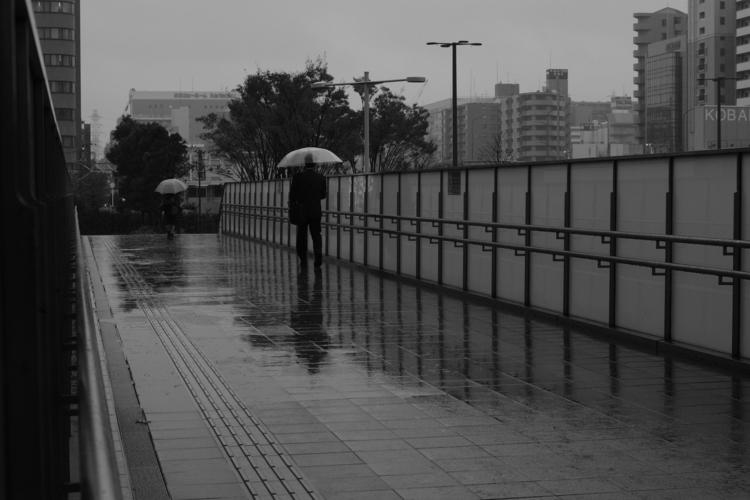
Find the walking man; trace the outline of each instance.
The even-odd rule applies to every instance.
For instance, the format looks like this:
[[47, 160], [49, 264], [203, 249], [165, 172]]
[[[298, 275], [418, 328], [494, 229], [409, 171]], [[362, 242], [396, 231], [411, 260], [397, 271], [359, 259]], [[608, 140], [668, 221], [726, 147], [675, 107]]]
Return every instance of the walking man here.
[[322, 213], [321, 206], [321, 201], [327, 197], [327, 185], [325, 176], [315, 172], [315, 166], [312, 155], [308, 154], [305, 158], [305, 167], [303, 171], [294, 175], [292, 179], [289, 198], [290, 205], [296, 203], [302, 205], [303, 216], [297, 225], [296, 248], [301, 268], [307, 268], [307, 235], [308, 227], [313, 243], [313, 249], [315, 258], [314, 263], [315, 267], [320, 267], [322, 263], [322, 247], [321, 224]]

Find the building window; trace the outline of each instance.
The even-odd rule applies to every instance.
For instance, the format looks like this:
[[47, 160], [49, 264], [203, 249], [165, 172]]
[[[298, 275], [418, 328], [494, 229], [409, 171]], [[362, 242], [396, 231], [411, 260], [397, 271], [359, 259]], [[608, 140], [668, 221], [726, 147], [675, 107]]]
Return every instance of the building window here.
[[725, 25], [725, 19], [724, 17], [720, 17], [720, 25]]
[[63, 135], [62, 138], [63, 147], [66, 148], [74, 148], [75, 146], [75, 136], [71, 136]]
[[661, 35], [661, 39], [664, 40], [667, 38], [667, 34], [666, 33], [662, 33]]
[[661, 24], [661, 25], [665, 27], [666, 25], [667, 27], [667, 23], [666, 19], [662, 19]]
[[54, 93], [76, 93], [76, 86], [75, 82], [63, 81], [49, 81], [50, 91]]
[[44, 54], [44, 61], [46, 66], [54, 66], [75, 67], [75, 56], [70, 55], [52, 54]]
[[700, 29], [699, 27], [699, 34], [705, 34], [705, 28], [701, 27]]
[[75, 121], [75, 109], [69, 108], [55, 108], [55, 113], [57, 120], [62, 121], [62, 120], [67, 121]]
[[75, 41], [75, 30], [71, 29], [63, 28], [39, 28], [38, 30], [39, 38], [42, 39], [66, 40]]
[[720, 64], [719, 69], [720, 72], [725, 72], [725, 64]]
[[699, 19], [704, 19], [705, 17], [705, 12], [700, 12], [699, 15]]
[[720, 56], [725, 56], [725, 48], [720, 48]]
[[34, 12], [43, 13], [54, 13], [75, 14], [75, 4], [70, 2], [62, 2], [56, 1], [52, 2], [48, 1], [32, 1]]
[[725, 9], [725, 1], [720, 1], [719, 4], [719, 8], [721, 9]]

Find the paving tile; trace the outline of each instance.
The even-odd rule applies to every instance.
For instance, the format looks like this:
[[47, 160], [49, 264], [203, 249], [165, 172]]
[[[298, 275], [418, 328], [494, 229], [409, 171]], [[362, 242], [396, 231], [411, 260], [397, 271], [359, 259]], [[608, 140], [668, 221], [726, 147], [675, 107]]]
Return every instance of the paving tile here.
[[308, 466], [300, 467], [304, 473], [312, 480], [321, 479], [328, 480], [333, 478], [352, 477], [361, 477], [374, 476], [375, 474], [371, 468], [366, 465], [351, 464], [348, 465], [314, 466]]
[[445, 487], [400, 489], [396, 492], [405, 500], [477, 500], [481, 497], [476, 494], [465, 487], [461, 486], [449, 486]]
[[205, 447], [201, 448], [190, 448], [164, 449], [158, 452], [159, 461], [162, 462], [173, 460], [200, 460], [208, 458], [223, 458], [224, 456], [218, 447]]
[[580, 478], [578, 479], [563, 479], [548, 481], [538, 481], [537, 484], [547, 490], [557, 495], [569, 495], [596, 494], [616, 492], [624, 490], [611, 482], [600, 478]]
[[460, 484], [455, 478], [448, 474], [443, 472], [435, 472], [431, 473], [415, 474], [403, 475], [381, 476], [381, 479], [390, 487], [396, 490], [415, 488], [435, 487], [454, 486]]
[[552, 493], [533, 482], [513, 482], [511, 483], [497, 483], [491, 484], [469, 485], [465, 487], [482, 499], [499, 499], [522, 498], [555, 498]]
[[212, 484], [198, 485], [194, 484], [186, 485], [170, 485], [169, 490], [171, 496], [173, 500], [196, 500], [211, 499], [234, 498], [243, 498], [245, 494], [246, 489], [238, 484]]
[[339, 453], [326, 453], [298, 454], [294, 455], [294, 462], [301, 466], [316, 466], [337, 465], [360, 464], [363, 462], [359, 456], [352, 452], [343, 452]]
[[[747, 451], [750, 377], [674, 357], [667, 358], [532, 319], [518, 318], [486, 304], [474, 302], [328, 261], [316, 286], [317, 275], [298, 276], [293, 249], [223, 236], [186, 234], [169, 244], [151, 235], [91, 238], [116, 323], [121, 333], [167, 480], [222, 484], [235, 473], [183, 385], [163, 386], [176, 372], [166, 359], [153, 327], [128, 290], [120, 261], [129, 263], [154, 304], [172, 315], [171, 327], [184, 330], [252, 412], [328, 500], [412, 498], [521, 498], [525, 497], [611, 500], [643, 498], [743, 498], [750, 457]], [[307, 324], [292, 325], [301, 306], [325, 318], [327, 338], [310, 339], [317, 332]], [[194, 489], [175, 493], [229, 499], [246, 494]], [[253, 454], [276, 453], [272, 446], [249, 447]], [[226, 410], [222, 410], [237, 431], [241, 430]], [[214, 388], [208, 391], [219, 402]]]
[[418, 449], [425, 448], [435, 448], [458, 447], [465, 446], [474, 447], [475, 445], [463, 437], [457, 436], [447, 436], [443, 437], [431, 437], [413, 438], [405, 439], [409, 444]]

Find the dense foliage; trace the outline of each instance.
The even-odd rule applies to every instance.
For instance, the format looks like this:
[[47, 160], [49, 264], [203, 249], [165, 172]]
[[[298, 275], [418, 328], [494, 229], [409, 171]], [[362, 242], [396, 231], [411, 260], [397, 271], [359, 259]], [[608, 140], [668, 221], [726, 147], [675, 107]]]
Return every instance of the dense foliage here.
[[318, 81], [333, 81], [324, 62], [319, 60], [306, 62], [305, 70], [298, 73], [275, 72], [258, 70], [255, 74], [248, 75], [243, 84], [236, 89], [242, 97], [229, 103], [230, 120], [215, 114], [200, 118], [207, 130], [203, 137], [214, 144], [216, 153], [235, 166], [233, 174], [239, 180], [273, 179], [278, 176], [276, 165], [288, 152], [304, 147], [318, 147], [334, 151], [342, 160], [353, 162], [355, 156], [361, 148], [360, 127], [361, 116], [349, 108], [344, 90], [336, 90], [323, 95], [311, 88], [311, 84]]
[[416, 104], [410, 106], [406, 104], [404, 97], [393, 93], [386, 87], [381, 87], [371, 106], [370, 146], [371, 150], [370, 158], [371, 166], [370, 171], [387, 171], [429, 168], [434, 162], [434, 154], [437, 148], [431, 141], [426, 140], [428, 129], [428, 111]]
[[189, 169], [186, 143], [179, 134], [171, 134], [162, 126], [156, 123], [139, 123], [126, 116], [118, 125], [113, 134], [114, 144], [107, 154], [107, 159], [116, 166], [116, 176], [118, 183], [119, 200], [116, 200], [116, 206], [121, 209], [134, 210], [143, 213], [154, 213], [161, 202], [161, 197], [154, 193], [155, 188], [164, 179], [179, 178], [185, 175]]
[[[334, 82], [324, 60], [319, 58], [314, 61], [307, 60], [304, 71], [297, 73], [275, 72], [258, 70], [255, 74], [249, 75], [237, 89], [241, 97], [229, 103], [229, 119], [215, 113], [199, 119], [207, 130], [201, 137], [214, 144], [214, 152], [234, 166], [233, 177], [239, 180], [272, 179], [283, 175], [275, 167], [288, 152], [305, 147], [316, 147], [328, 149], [353, 166], [363, 151], [363, 112], [351, 110], [344, 87], [335, 87], [324, 90], [312, 90], [311, 85], [315, 82]], [[387, 170], [424, 167], [430, 165], [434, 146], [423, 139], [427, 132], [427, 111], [420, 107], [405, 105], [403, 97], [395, 95], [383, 87], [371, 106], [371, 127], [370, 132], [372, 165]], [[364, 86], [355, 86], [354, 90], [362, 95]], [[374, 95], [377, 90], [371, 86]]]

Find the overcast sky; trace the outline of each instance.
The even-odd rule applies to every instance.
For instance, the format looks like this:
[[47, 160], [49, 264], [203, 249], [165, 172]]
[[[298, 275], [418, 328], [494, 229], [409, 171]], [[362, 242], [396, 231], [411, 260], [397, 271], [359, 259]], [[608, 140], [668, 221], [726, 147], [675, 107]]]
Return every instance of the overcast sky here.
[[447, 42], [461, 40], [483, 43], [481, 47], [457, 48], [458, 96], [492, 96], [497, 81], [519, 83], [522, 92], [536, 91], [544, 84], [546, 68], [568, 68], [571, 99], [605, 101], [611, 93], [633, 95], [634, 12], [654, 12], [668, 6], [687, 12], [687, 0], [209, 0], [100, 0], [81, 3], [82, 114], [87, 123], [95, 108], [101, 117], [101, 146], [127, 105], [129, 89], [159, 91], [235, 89], [248, 73], [262, 70], [301, 72], [307, 58], [324, 57], [336, 81], [349, 81], [369, 70], [371, 80], [399, 79], [409, 76], [426, 76], [427, 84], [390, 83], [391, 90], [402, 91], [408, 103], [426, 104], [451, 97], [451, 49], [425, 45], [429, 41]]

